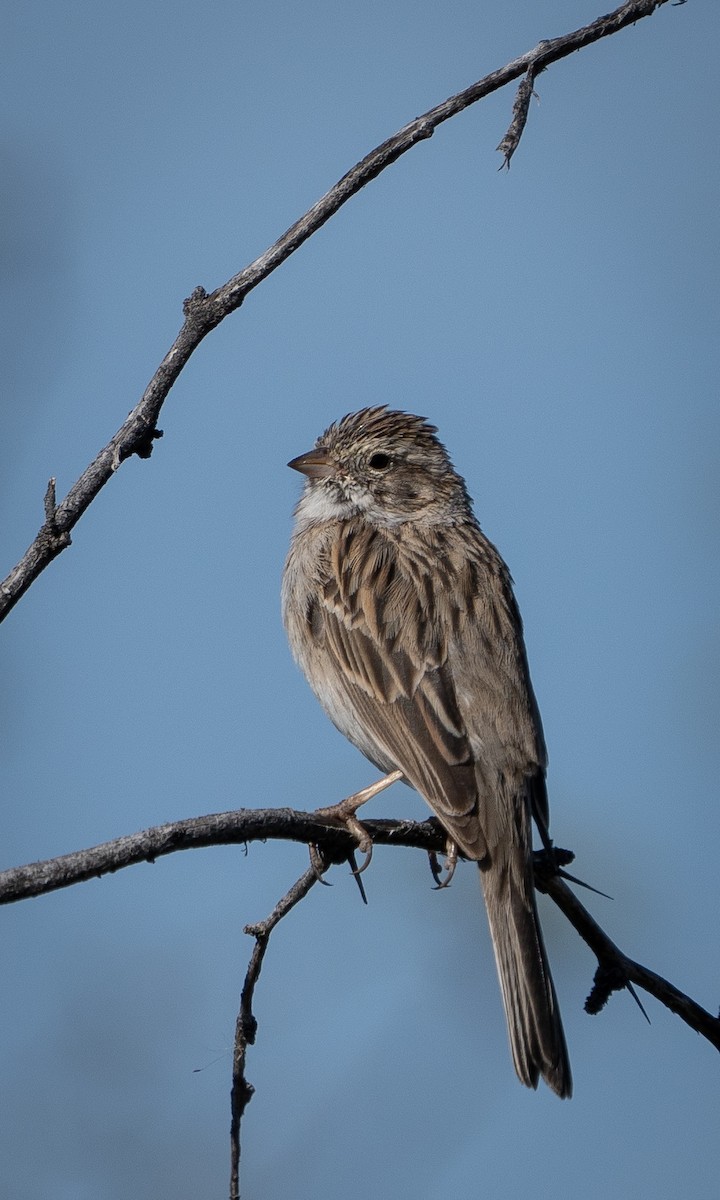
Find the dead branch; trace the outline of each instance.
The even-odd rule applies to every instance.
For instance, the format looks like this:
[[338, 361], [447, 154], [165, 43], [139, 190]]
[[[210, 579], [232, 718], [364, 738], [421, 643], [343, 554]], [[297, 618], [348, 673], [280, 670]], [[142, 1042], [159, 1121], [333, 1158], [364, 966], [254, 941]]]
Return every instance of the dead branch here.
[[[654, 13], [668, 0], [629, 0], [613, 12], [569, 34], [546, 41], [415, 119], [368, 154], [256, 260], [211, 294], [198, 286], [184, 304], [184, 323], [135, 408], [58, 505], [54, 478], [49, 481], [44, 500], [44, 523], [30, 547], [0, 586], [0, 622], [50, 563], [71, 543], [71, 530], [117, 469], [132, 455], [148, 459], [162, 431], [157, 428], [161, 410], [175, 380], [201, 341], [354, 195], [419, 142], [428, 139], [441, 124], [521, 76], [510, 125], [498, 147], [508, 168], [525, 129], [536, 76], [555, 62]], [[0, 872], [0, 903], [10, 903], [63, 888], [182, 850], [204, 846], [288, 839], [317, 847], [327, 865], [352, 858], [355, 844], [350, 834], [319, 815], [283, 808], [257, 810], [245, 809], [169, 823], [85, 850]], [[567, 851], [535, 855], [536, 887], [549, 894], [598, 959], [598, 966], [585, 1010], [599, 1013], [615, 989], [642, 987], [720, 1050], [720, 1021], [658, 974], [629, 958], [617, 947], [570, 890], [556, 866], [573, 858]], [[247, 1048], [254, 1043], [258, 1025], [253, 1010], [254, 995], [272, 929], [318, 882], [317, 870], [310, 866], [262, 922], [244, 928], [256, 941], [245, 976], [236, 1024], [231, 1101], [231, 1200], [239, 1198], [240, 1125], [254, 1091], [245, 1074]], [[433, 819], [421, 823], [386, 820], [363, 822], [373, 844], [411, 846], [433, 855], [444, 850], [445, 834]]]
[[654, 13], [669, 0], [629, 0], [616, 10], [569, 34], [540, 42], [536, 47], [419, 116], [364, 157], [266, 251], [218, 289], [209, 294], [198, 286], [184, 304], [184, 322], [173, 344], [155, 372], [138, 404], [59, 504], [55, 504], [54, 483], [49, 484], [45, 506], [45, 522], [19, 562], [0, 585], [0, 618], [1, 622], [50, 562], [71, 544], [70, 533], [88, 507], [123, 462], [133, 455], [150, 458], [154, 441], [163, 435], [157, 426], [162, 406], [179, 374], [200, 343], [228, 315], [239, 308], [246, 296], [299, 248], [354, 195], [419, 142], [428, 139], [441, 124], [521, 76], [526, 76], [515, 104], [512, 123], [500, 146], [507, 165], [519, 142], [526, 120], [533, 79], [551, 64]]
[[[158, 858], [173, 852], [214, 845], [245, 844], [256, 841], [289, 840], [319, 847], [329, 865], [347, 861], [356, 845], [348, 831], [314, 813], [285, 808], [269, 809], [243, 809], [173, 822], [113, 840], [92, 848], [0, 872], [0, 904], [6, 904], [51, 892], [143, 862], [152, 863]], [[598, 959], [598, 972], [586, 1008], [591, 1014], [601, 1010], [612, 991], [634, 984], [646, 991], [720, 1050], [720, 1021], [662, 977], [625, 955], [609, 938], [563, 880], [555, 865], [544, 851], [535, 854], [536, 886], [554, 901]], [[438, 822], [433, 817], [423, 822], [383, 820], [370, 820], [362, 822], [374, 845], [401, 846], [418, 849], [428, 853], [443, 853], [446, 838]], [[570, 852], [557, 850], [551, 857], [564, 866], [573, 859]]]
[[271, 932], [279, 922], [312, 888], [320, 879], [314, 867], [310, 866], [281, 899], [266, 919], [258, 923], [245, 926], [244, 932], [256, 939], [242, 989], [240, 1007], [237, 1018], [233, 1056], [233, 1074], [231, 1094], [231, 1167], [230, 1200], [239, 1200], [240, 1126], [245, 1109], [255, 1090], [245, 1077], [246, 1048], [254, 1043], [257, 1030], [257, 1022], [252, 1009], [255, 987], [259, 978]]
[[598, 959], [598, 966], [591, 991], [585, 1003], [585, 1010], [593, 1016], [604, 1007], [613, 991], [620, 990], [634, 984], [647, 992], [720, 1050], [720, 1017], [714, 1016], [661, 976], [625, 955], [602, 929], [557, 873], [546, 876], [536, 869], [536, 887], [550, 896]]
[[[330, 864], [346, 861], [357, 845], [346, 830], [311, 813], [285, 808], [243, 809], [191, 818], [154, 827], [83, 850], [0, 872], [0, 904], [7, 904], [38, 896], [112, 873], [142, 862], [153, 863], [159, 858], [174, 852], [215, 845], [244, 844], [256, 841], [285, 840], [319, 845]], [[434, 818], [423, 822], [380, 820], [364, 822], [375, 845], [402, 845], [430, 851], [444, 850], [445, 838]]]

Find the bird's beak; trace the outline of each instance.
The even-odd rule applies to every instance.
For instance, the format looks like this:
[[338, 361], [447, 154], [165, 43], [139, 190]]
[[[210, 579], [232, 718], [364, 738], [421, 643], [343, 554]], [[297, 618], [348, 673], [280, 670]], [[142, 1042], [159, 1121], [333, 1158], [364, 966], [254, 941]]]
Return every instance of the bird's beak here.
[[310, 480], [327, 478], [333, 473], [334, 468], [325, 451], [316, 449], [292, 459], [287, 465], [291, 468], [305, 474]]

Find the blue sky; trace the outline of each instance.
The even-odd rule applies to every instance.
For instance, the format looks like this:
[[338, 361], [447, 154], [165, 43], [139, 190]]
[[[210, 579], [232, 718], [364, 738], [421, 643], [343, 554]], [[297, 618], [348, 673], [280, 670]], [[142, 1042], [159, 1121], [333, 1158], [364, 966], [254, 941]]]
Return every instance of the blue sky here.
[[[577, 851], [577, 872], [615, 899], [591, 898], [590, 908], [621, 946], [716, 1012], [720, 993], [717, 766], [718, 692], [718, 310], [717, 7], [690, 0], [556, 65], [539, 79], [528, 127], [509, 174], [496, 171], [514, 92], [504, 91], [453, 120], [368, 187], [204, 342], [168, 398], [153, 459], [127, 462], [76, 527], [72, 547], [45, 572], [3, 626], [3, 866], [55, 855], [178, 817], [243, 806], [330, 804], [376, 776], [327, 721], [289, 657], [279, 617], [279, 582], [300, 480], [284, 466], [338, 415], [384, 401], [433, 419], [514, 576], [550, 753], [549, 785], [555, 840]], [[178, 329], [183, 298], [198, 284], [215, 288], [263, 250], [361, 156], [412, 117], [534, 45], [600, 15], [588, 2], [291, 4], [92, 3], [12, 5], [1, 47], [3, 103], [0, 485], [3, 576], [38, 530], [49, 475], [62, 496], [132, 408]], [[708, 1197], [717, 1195], [719, 1063], [710, 1047], [649, 998], [650, 1027], [624, 994], [595, 1019], [581, 1011], [596, 964], [561, 916], [543, 903], [543, 920], [573, 1063], [577, 1096], [568, 1104], [514, 1080], [475, 869], [463, 867], [448, 892], [435, 893], [422, 855], [378, 850], [366, 878], [368, 909], [342, 867], [276, 930], [256, 996], [259, 1033], [247, 1070], [257, 1089], [243, 1128], [245, 1196], [492, 1195]], [[264, 916], [307, 863], [303, 847], [278, 844], [187, 853], [3, 911], [0, 1156], [4, 1193], [18, 1200], [225, 1196], [230, 1052], [239, 991], [251, 946], [241, 927]], [[373, 815], [423, 815], [422, 801], [398, 787], [372, 803]]]

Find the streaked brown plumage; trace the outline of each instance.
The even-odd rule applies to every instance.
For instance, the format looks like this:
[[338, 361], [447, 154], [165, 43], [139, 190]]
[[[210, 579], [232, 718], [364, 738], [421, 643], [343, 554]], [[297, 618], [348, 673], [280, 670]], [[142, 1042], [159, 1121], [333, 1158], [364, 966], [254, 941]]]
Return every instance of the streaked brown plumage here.
[[530, 681], [520, 619], [507, 566], [476, 524], [466, 487], [426, 420], [382, 406], [347, 415], [321, 435], [312, 451], [289, 464], [307, 475], [283, 578], [283, 614], [292, 651], [325, 710], [339, 729], [384, 773], [398, 768], [429, 804], [460, 849], [479, 864], [515, 1066], [522, 1083], [535, 1087], [541, 1075], [559, 1096], [570, 1096], [572, 1085], [565, 1040], [536, 911], [531, 858], [531, 813], [547, 827], [546, 752], [538, 709]]

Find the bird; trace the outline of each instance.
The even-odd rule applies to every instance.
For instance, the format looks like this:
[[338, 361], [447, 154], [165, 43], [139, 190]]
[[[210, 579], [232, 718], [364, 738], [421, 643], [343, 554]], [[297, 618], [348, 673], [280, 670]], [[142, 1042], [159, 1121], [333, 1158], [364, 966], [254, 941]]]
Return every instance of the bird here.
[[530, 678], [522, 624], [508, 567], [479, 526], [466, 485], [429, 420], [382, 404], [351, 413], [330, 425], [311, 449], [287, 464], [305, 476], [282, 580], [282, 613], [291, 651], [330, 721], [380, 770], [401, 777], [425, 799], [453, 845], [478, 864], [515, 1069], [521, 1083], [536, 1089], [540, 1076], [560, 1098], [572, 1095], [572, 1078], [564, 1032], [536, 908], [532, 858], [532, 819], [548, 845], [547, 754], [539, 710]]

